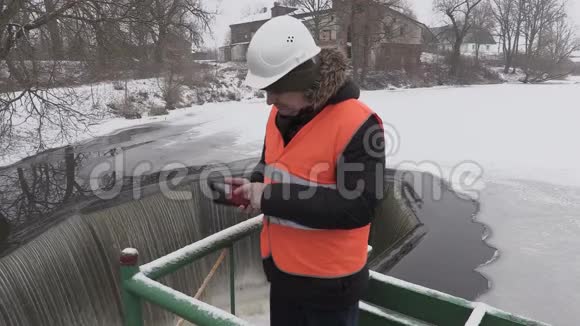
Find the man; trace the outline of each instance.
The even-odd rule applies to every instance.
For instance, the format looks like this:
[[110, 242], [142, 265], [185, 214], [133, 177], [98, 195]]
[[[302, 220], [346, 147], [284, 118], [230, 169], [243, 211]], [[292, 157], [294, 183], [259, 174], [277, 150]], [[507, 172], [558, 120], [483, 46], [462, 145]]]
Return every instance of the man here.
[[270, 283], [270, 319], [273, 326], [328, 325], [356, 325], [358, 318], [358, 302], [367, 285], [369, 272], [366, 267], [367, 247], [370, 224], [376, 205], [381, 198], [385, 156], [384, 151], [384, 135], [380, 119], [365, 105], [357, 100], [360, 92], [357, 86], [346, 77], [347, 60], [340, 51], [333, 49], [319, 49], [308, 30], [299, 20], [287, 16], [271, 19], [256, 32], [249, 47], [247, 57], [249, 69], [246, 81], [248, 85], [267, 91], [267, 103], [273, 107], [268, 121], [261, 162], [249, 181], [240, 178], [228, 179], [228, 183], [241, 186], [234, 191], [242, 195], [251, 203], [244, 210], [263, 213], [265, 217], [261, 237], [261, 251], [265, 273]]

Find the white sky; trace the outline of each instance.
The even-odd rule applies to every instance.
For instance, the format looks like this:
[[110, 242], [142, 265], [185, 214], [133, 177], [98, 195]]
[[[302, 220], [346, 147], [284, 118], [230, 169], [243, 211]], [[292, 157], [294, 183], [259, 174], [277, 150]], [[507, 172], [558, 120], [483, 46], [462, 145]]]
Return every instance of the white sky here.
[[[209, 0], [205, 2], [210, 10], [214, 10], [219, 12], [213, 27], [213, 39], [209, 36], [206, 41], [206, 46], [217, 46], [222, 44], [226, 34], [229, 30], [229, 25], [235, 22], [246, 15], [251, 9], [255, 10], [264, 7], [272, 8], [274, 0]], [[434, 17], [432, 10], [432, 0], [409, 0], [417, 14], [419, 20], [429, 26], [435, 25], [439, 25], [440, 21]], [[568, 0], [570, 5], [569, 14], [579, 26], [578, 30], [580, 35], [580, 0]]]

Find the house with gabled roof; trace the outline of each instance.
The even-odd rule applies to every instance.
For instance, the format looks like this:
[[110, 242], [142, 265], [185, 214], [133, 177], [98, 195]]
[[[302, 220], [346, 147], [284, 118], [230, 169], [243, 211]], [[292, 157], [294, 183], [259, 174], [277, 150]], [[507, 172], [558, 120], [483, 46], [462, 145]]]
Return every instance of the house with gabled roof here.
[[[481, 28], [477, 28], [473, 27], [466, 35], [461, 46], [461, 54], [467, 56], [474, 56], [477, 54], [485, 56], [501, 54], [499, 43], [497, 43], [492, 33], [488, 30]], [[449, 52], [453, 50], [453, 45], [455, 41], [455, 34], [451, 25], [438, 27], [431, 29], [437, 39], [436, 50], [443, 52]]]
[[[374, 34], [381, 36], [367, 53], [369, 66], [373, 69], [392, 69], [409, 68], [419, 63], [419, 59], [426, 43], [431, 42], [434, 38], [427, 26], [404, 14], [383, 5], [378, 5], [378, 7], [366, 8], [374, 13], [380, 12], [380, 23], [372, 25]], [[310, 12], [295, 8], [283, 6], [275, 2], [273, 7], [269, 9], [265, 8], [256, 14], [245, 17], [230, 25], [230, 44], [220, 48], [219, 57], [221, 61], [245, 61], [247, 49], [254, 34], [261, 26], [271, 18], [283, 15], [290, 15], [302, 20], [311, 31], [318, 44], [323, 47], [336, 45], [338, 28], [340, 22], [332, 7], [316, 12]], [[351, 49], [353, 44], [352, 35], [366, 21], [355, 13], [352, 24], [348, 27], [347, 52], [350, 56], [355, 52]], [[314, 35], [316, 30], [320, 35]]]

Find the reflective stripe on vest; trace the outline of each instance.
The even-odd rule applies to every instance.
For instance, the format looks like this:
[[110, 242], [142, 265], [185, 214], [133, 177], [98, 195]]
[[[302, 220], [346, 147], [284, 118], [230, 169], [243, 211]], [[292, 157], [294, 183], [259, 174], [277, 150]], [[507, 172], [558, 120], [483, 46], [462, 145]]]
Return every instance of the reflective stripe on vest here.
[[[277, 109], [273, 107], [266, 127], [265, 150], [265, 168], [264, 183], [298, 184], [310, 186], [314, 192], [317, 187], [337, 189], [336, 162], [356, 132], [373, 113], [368, 107], [356, 100], [350, 100], [328, 106], [301, 129], [286, 146], [275, 123]], [[357, 229], [341, 230], [313, 229], [288, 220], [266, 216], [261, 234], [261, 252], [263, 259], [272, 256], [274, 262], [279, 269], [289, 274], [321, 278], [335, 278], [353, 274], [361, 270], [366, 263], [370, 224]]]
[[[311, 180], [304, 179], [289, 172], [275, 166], [266, 164], [264, 168], [264, 175], [265, 183], [297, 184], [312, 187], [321, 187], [333, 189], [337, 189], [336, 184], [323, 184], [317, 183]], [[321, 230], [308, 227], [295, 222], [284, 219], [268, 216], [270, 223], [305, 230]], [[314, 194], [311, 190], [304, 192], [304, 196], [312, 195]], [[315, 188], [313, 188], [314, 192]]]

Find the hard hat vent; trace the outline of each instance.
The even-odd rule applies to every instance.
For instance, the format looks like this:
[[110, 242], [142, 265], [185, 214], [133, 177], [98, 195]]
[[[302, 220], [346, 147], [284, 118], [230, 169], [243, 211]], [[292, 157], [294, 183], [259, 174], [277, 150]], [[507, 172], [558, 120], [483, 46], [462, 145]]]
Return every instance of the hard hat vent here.
[[316, 43], [310, 31], [299, 19], [286, 15], [273, 18], [260, 27], [254, 35], [248, 47], [247, 53], [248, 71], [246, 78], [246, 84], [254, 88], [263, 89], [279, 80], [284, 76], [304, 62], [315, 57], [320, 53], [321, 49]]

